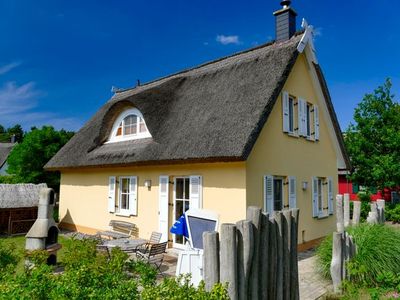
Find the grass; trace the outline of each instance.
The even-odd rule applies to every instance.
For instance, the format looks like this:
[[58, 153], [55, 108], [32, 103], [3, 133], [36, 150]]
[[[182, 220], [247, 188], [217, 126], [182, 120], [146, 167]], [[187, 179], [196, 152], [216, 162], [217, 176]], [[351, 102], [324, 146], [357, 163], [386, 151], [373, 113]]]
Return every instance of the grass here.
[[[0, 237], [0, 247], [3, 246], [7, 247], [10, 246], [13, 248], [20, 258], [20, 260], [17, 267], [17, 272], [22, 272], [24, 268], [24, 260], [25, 240], [25, 236], [23, 235], [18, 235], [20, 236]], [[62, 262], [64, 257], [64, 251], [62, 247], [58, 252], [57, 257], [58, 262]], [[59, 236], [59, 240], [58, 242], [62, 245], [64, 244], [67, 239], [63, 236]]]
[[[371, 225], [363, 223], [358, 226], [348, 228], [347, 230], [350, 235], [352, 235], [357, 246], [357, 255], [348, 263], [347, 268], [351, 276], [351, 281], [357, 283], [373, 286], [379, 285], [379, 277], [384, 272], [389, 272], [396, 274], [400, 274], [400, 261], [399, 257], [400, 249], [400, 231], [385, 225]], [[317, 250], [319, 271], [326, 277], [330, 279], [330, 265], [332, 253], [332, 237], [328, 236], [321, 244]]]

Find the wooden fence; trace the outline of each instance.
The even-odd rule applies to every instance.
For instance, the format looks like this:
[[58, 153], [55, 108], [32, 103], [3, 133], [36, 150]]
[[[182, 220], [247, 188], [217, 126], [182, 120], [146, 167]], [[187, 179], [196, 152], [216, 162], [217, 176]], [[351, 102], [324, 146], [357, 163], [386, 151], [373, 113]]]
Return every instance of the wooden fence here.
[[220, 234], [216, 232], [207, 232], [203, 233], [204, 257], [204, 278], [207, 290], [211, 289], [216, 282], [227, 283], [229, 295], [232, 300], [241, 299], [299, 299], [299, 292], [297, 254], [298, 227], [299, 209], [294, 209], [276, 212], [271, 216], [261, 212], [260, 208], [250, 206], [247, 210], [247, 218], [234, 224], [222, 224]]
[[[350, 277], [346, 273], [346, 263], [357, 253], [357, 247], [352, 237], [346, 231], [346, 227], [351, 225], [355, 226], [359, 224], [360, 220], [361, 206], [361, 201], [353, 201], [353, 217], [350, 221], [350, 207], [349, 194], [336, 195], [336, 206], [337, 228], [337, 232], [333, 232], [332, 253], [332, 259], [330, 268], [331, 276], [335, 292], [339, 292], [343, 280]], [[371, 224], [383, 224], [385, 221], [385, 216], [384, 212], [385, 208], [385, 200], [378, 200], [375, 202], [371, 202], [371, 210], [366, 221]]]

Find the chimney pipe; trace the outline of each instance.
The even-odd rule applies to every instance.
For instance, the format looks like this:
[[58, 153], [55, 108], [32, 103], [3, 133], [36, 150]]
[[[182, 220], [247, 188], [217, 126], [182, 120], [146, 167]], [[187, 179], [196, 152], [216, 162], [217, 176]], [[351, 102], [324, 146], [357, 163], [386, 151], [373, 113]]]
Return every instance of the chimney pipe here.
[[295, 10], [290, 7], [291, 1], [289, 0], [281, 1], [282, 9], [278, 10], [273, 13], [275, 17], [276, 25], [276, 42], [280, 42], [288, 40], [295, 34], [296, 30], [296, 18], [297, 14]]

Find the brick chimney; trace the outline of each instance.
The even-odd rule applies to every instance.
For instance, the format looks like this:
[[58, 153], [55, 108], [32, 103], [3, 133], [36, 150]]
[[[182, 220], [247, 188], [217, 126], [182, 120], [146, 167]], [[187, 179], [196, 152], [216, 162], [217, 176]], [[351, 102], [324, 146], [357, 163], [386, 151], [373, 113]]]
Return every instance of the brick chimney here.
[[276, 19], [276, 42], [280, 42], [288, 40], [295, 34], [296, 30], [296, 19], [297, 13], [290, 7], [291, 1], [285, 0], [286, 1], [281, 1], [282, 9], [278, 10], [273, 13]]

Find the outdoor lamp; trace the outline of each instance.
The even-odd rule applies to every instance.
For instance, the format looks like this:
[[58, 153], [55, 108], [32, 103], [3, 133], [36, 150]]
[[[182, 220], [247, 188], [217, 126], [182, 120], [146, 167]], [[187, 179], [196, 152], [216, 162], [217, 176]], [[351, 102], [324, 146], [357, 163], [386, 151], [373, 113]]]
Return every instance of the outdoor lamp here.
[[145, 188], [146, 186], [149, 190], [151, 187], [151, 180], [145, 180], [144, 182]]
[[307, 190], [308, 186], [308, 182], [307, 181], [303, 181], [302, 184], [302, 188], [303, 190]]

